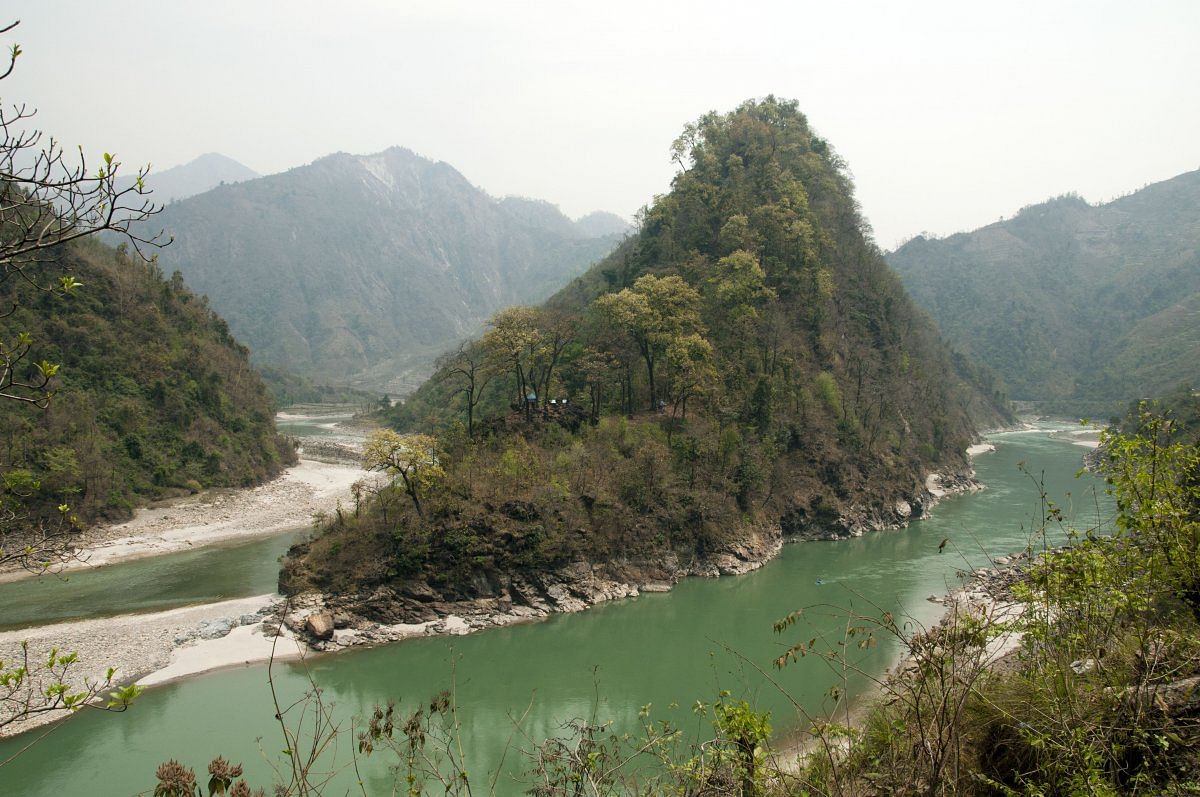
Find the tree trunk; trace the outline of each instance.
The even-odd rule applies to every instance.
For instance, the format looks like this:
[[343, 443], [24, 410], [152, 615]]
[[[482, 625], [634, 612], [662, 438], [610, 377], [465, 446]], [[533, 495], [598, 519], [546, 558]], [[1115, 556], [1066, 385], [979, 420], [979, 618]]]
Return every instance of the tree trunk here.
[[418, 516], [423, 519], [423, 511], [415, 488], [415, 484], [410, 480], [406, 472], [401, 469], [400, 474], [405, 485], [406, 491], [413, 503]]
[[653, 354], [647, 343], [641, 346], [642, 353], [647, 367], [649, 392], [649, 404], [651, 412], [656, 409], [656, 390], [654, 370], [654, 361]]

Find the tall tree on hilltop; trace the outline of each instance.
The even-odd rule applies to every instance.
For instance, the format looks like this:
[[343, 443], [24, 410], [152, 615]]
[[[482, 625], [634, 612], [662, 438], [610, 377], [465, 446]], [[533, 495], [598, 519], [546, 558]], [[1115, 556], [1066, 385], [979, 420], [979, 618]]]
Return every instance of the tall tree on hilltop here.
[[670, 345], [684, 336], [703, 333], [704, 329], [700, 319], [700, 294], [676, 274], [662, 278], [647, 274], [637, 279], [632, 287], [613, 294], [605, 294], [595, 301], [596, 310], [614, 327], [628, 334], [641, 356], [646, 367], [649, 395], [649, 410], [658, 409], [659, 394], [656, 379], [656, 367]]
[[463, 395], [466, 406], [468, 436], [474, 438], [475, 411], [481, 400], [485, 389], [496, 374], [496, 370], [489, 361], [489, 353], [483, 344], [478, 341], [466, 341], [456, 351], [439, 359], [436, 365], [438, 373], [445, 377], [456, 377], [463, 383], [457, 392]]
[[418, 515], [423, 516], [421, 496], [445, 473], [438, 459], [436, 438], [428, 435], [414, 435], [402, 437], [393, 431], [384, 429], [375, 431], [367, 440], [363, 454], [363, 469], [383, 471], [394, 479], [399, 478]]
[[536, 314], [533, 308], [526, 306], [514, 306], [496, 313], [489, 322], [490, 329], [486, 332], [482, 340], [483, 346], [496, 360], [512, 370], [514, 379], [515, 405], [519, 407], [525, 405], [529, 391], [537, 388], [530, 380], [530, 354], [541, 341], [541, 333], [536, 324]]

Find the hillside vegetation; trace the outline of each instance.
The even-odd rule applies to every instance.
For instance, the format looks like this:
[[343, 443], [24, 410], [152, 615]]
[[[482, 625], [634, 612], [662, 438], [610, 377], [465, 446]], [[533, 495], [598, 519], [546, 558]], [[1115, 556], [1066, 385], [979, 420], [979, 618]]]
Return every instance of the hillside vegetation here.
[[[878, 637], [902, 638], [909, 656], [897, 675], [884, 683], [881, 699], [854, 729], [832, 723], [817, 727], [818, 750], [790, 793], [973, 795], [1191, 795], [1200, 792], [1200, 500], [1200, 447], [1179, 435], [1175, 418], [1143, 406], [1132, 416], [1126, 433], [1105, 433], [1103, 467], [1118, 505], [1115, 534], [1066, 527], [1064, 508], [1045, 502], [1044, 529], [1070, 538], [1068, 547], [1042, 554], [1022, 570], [1001, 601], [1016, 601], [1018, 611], [960, 600], [942, 625], [911, 637], [892, 616], [866, 617], [852, 635], [861, 645]], [[998, 639], [1016, 639], [1017, 649], [1003, 657], [995, 651]]]
[[1114, 426], [1123, 435], [1136, 435], [1144, 424], [1144, 416], [1147, 411], [1170, 419], [1170, 424], [1164, 428], [1164, 443], [1175, 443], [1200, 444], [1200, 390], [1188, 384], [1182, 384], [1161, 396], [1151, 400], [1135, 402]]
[[395, 147], [372, 156], [332, 155], [283, 173], [225, 186], [171, 205], [154, 220], [176, 238], [160, 257], [165, 271], [179, 269], [196, 292], [205, 294], [259, 363], [297, 373], [320, 384], [353, 384], [393, 393], [410, 391], [428, 371], [434, 356], [479, 329], [488, 316], [505, 305], [541, 299], [611, 250], [621, 235], [607, 230], [594, 236], [592, 222], [580, 227], [548, 203], [516, 198], [496, 200], [474, 186], [448, 164], [433, 162]]
[[1130, 401], [1161, 394], [1183, 381], [1200, 382], [1200, 171], [1187, 173], [1103, 205], [1093, 206], [1072, 195], [1025, 208], [1015, 218], [943, 239], [915, 238], [887, 257], [917, 302], [933, 316], [952, 345], [998, 372], [1013, 399], [1042, 402], [1045, 408], [1106, 416], [1122, 410]]
[[187, 289], [178, 275], [165, 280], [156, 266], [94, 241], [80, 241], [57, 250], [53, 260], [39, 265], [45, 272], [70, 274], [82, 285], [68, 296], [34, 289], [18, 280], [6, 282], [0, 304], [17, 307], [5, 323], [28, 334], [35, 357], [60, 365], [47, 409], [19, 402], [0, 402], [0, 506], [54, 516], [62, 503], [82, 522], [126, 517], [137, 503], [206, 487], [252, 485], [279, 472], [296, 455], [274, 429], [272, 404], [244, 349], [203, 299]]
[[285, 587], [348, 594], [381, 588], [403, 591], [420, 581], [447, 598], [516, 595], [510, 579], [582, 562], [598, 563], [617, 580], [673, 579], [696, 561], [722, 554], [747, 556], [743, 545], [781, 534], [847, 534], [903, 521], [926, 505], [926, 474], [969, 472], [964, 452], [975, 436], [972, 414], [994, 423], [1006, 413], [987, 389], [981, 392], [913, 304], [868, 237], [841, 162], [792, 103], [768, 98], [690, 124], [673, 149], [680, 168], [670, 191], [646, 211], [639, 233], [541, 307], [515, 307], [494, 316], [484, 337], [443, 358], [438, 374], [388, 417], [397, 428], [426, 433], [407, 439], [384, 432], [368, 445], [367, 463], [393, 475], [393, 485], [336, 518], [319, 539], [294, 550], [283, 577]]

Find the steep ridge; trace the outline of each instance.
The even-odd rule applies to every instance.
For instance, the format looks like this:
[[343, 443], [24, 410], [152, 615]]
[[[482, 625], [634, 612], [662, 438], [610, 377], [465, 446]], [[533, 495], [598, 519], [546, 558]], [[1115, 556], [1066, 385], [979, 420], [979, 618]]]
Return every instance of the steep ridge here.
[[51, 402], [45, 410], [12, 401], [0, 401], [0, 509], [57, 518], [59, 504], [67, 505], [81, 523], [126, 517], [138, 503], [212, 487], [248, 486], [275, 475], [296, 459], [294, 450], [274, 429], [274, 408], [258, 375], [249, 364], [247, 352], [230, 334], [227, 325], [177, 278], [165, 280], [157, 267], [95, 241], [80, 241], [58, 250], [54, 261], [38, 265], [47, 272], [73, 275], [82, 287], [65, 297], [10, 281], [0, 294], [3, 306], [18, 305], [5, 324], [30, 335], [34, 356], [60, 365]]
[[158, 219], [176, 241], [162, 256], [164, 270], [180, 269], [188, 283], [207, 296], [259, 362], [293, 371], [323, 383], [346, 381], [399, 393], [427, 368], [432, 356], [475, 331], [492, 312], [508, 304], [541, 299], [614, 247], [619, 235], [589, 236], [549, 204], [517, 199], [496, 200], [476, 188], [448, 164], [431, 162], [405, 149], [395, 148], [370, 156], [332, 155], [287, 172], [229, 186], [170, 205]]
[[1200, 382], [1200, 171], [1181, 175], [1096, 207], [1070, 195], [1025, 208], [1013, 219], [942, 239], [916, 238], [887, 256], [918, 303], [932, 314], [951, 343], [999, 373], [1014, 399], [1043, 402], [1046, 407], [1108, 414], [1141, 397], [1161, 394], [1185, 381]]
[[927, 510], [945, 488], [969, 488], [971, 470], [964, 451], [975, 437], [971, 408], [988, 424], [1002, 420], [1007, 411], [970, 380], [926, 317], [917, 311], [867, 235], [842, 164], [793, 104], [768, 97], [688, 126], [675, 148], [684, 169], [648, 211], [638, 234], [539, 308], [515, 308], [499, 314], [482, 340], [443, 361], [440, 371], [389, 418], [397, 427], [430, 431], [439, 437], [378, 437], [367, 456], [396, 476], [392, 487], [337, 517], [315, 541], [293, 548], [280, 583], [293, 593], [317, 590], [325, 597], [303, 599], [292, 625], [323, 603], [369, 632], [356, 640], [391, 638], [371, 623], [421, 623], [453, 612], [483, 623], [580, 608], [606, 598], [666, 587], [683, 575], [745, 572], [773, 556], [783, 537], [822, 538], [899, 525]]

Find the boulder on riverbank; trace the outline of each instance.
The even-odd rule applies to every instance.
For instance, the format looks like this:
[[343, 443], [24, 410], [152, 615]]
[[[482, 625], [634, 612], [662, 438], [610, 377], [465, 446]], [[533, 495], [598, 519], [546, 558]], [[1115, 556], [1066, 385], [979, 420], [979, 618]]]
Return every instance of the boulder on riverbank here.
[[334, 634], [334, 621], [332, 613], [327, 611], [312, 613], [307, 617], [304, 626], [304, 630], [315, 639], [323, 641], [332, 639]]

